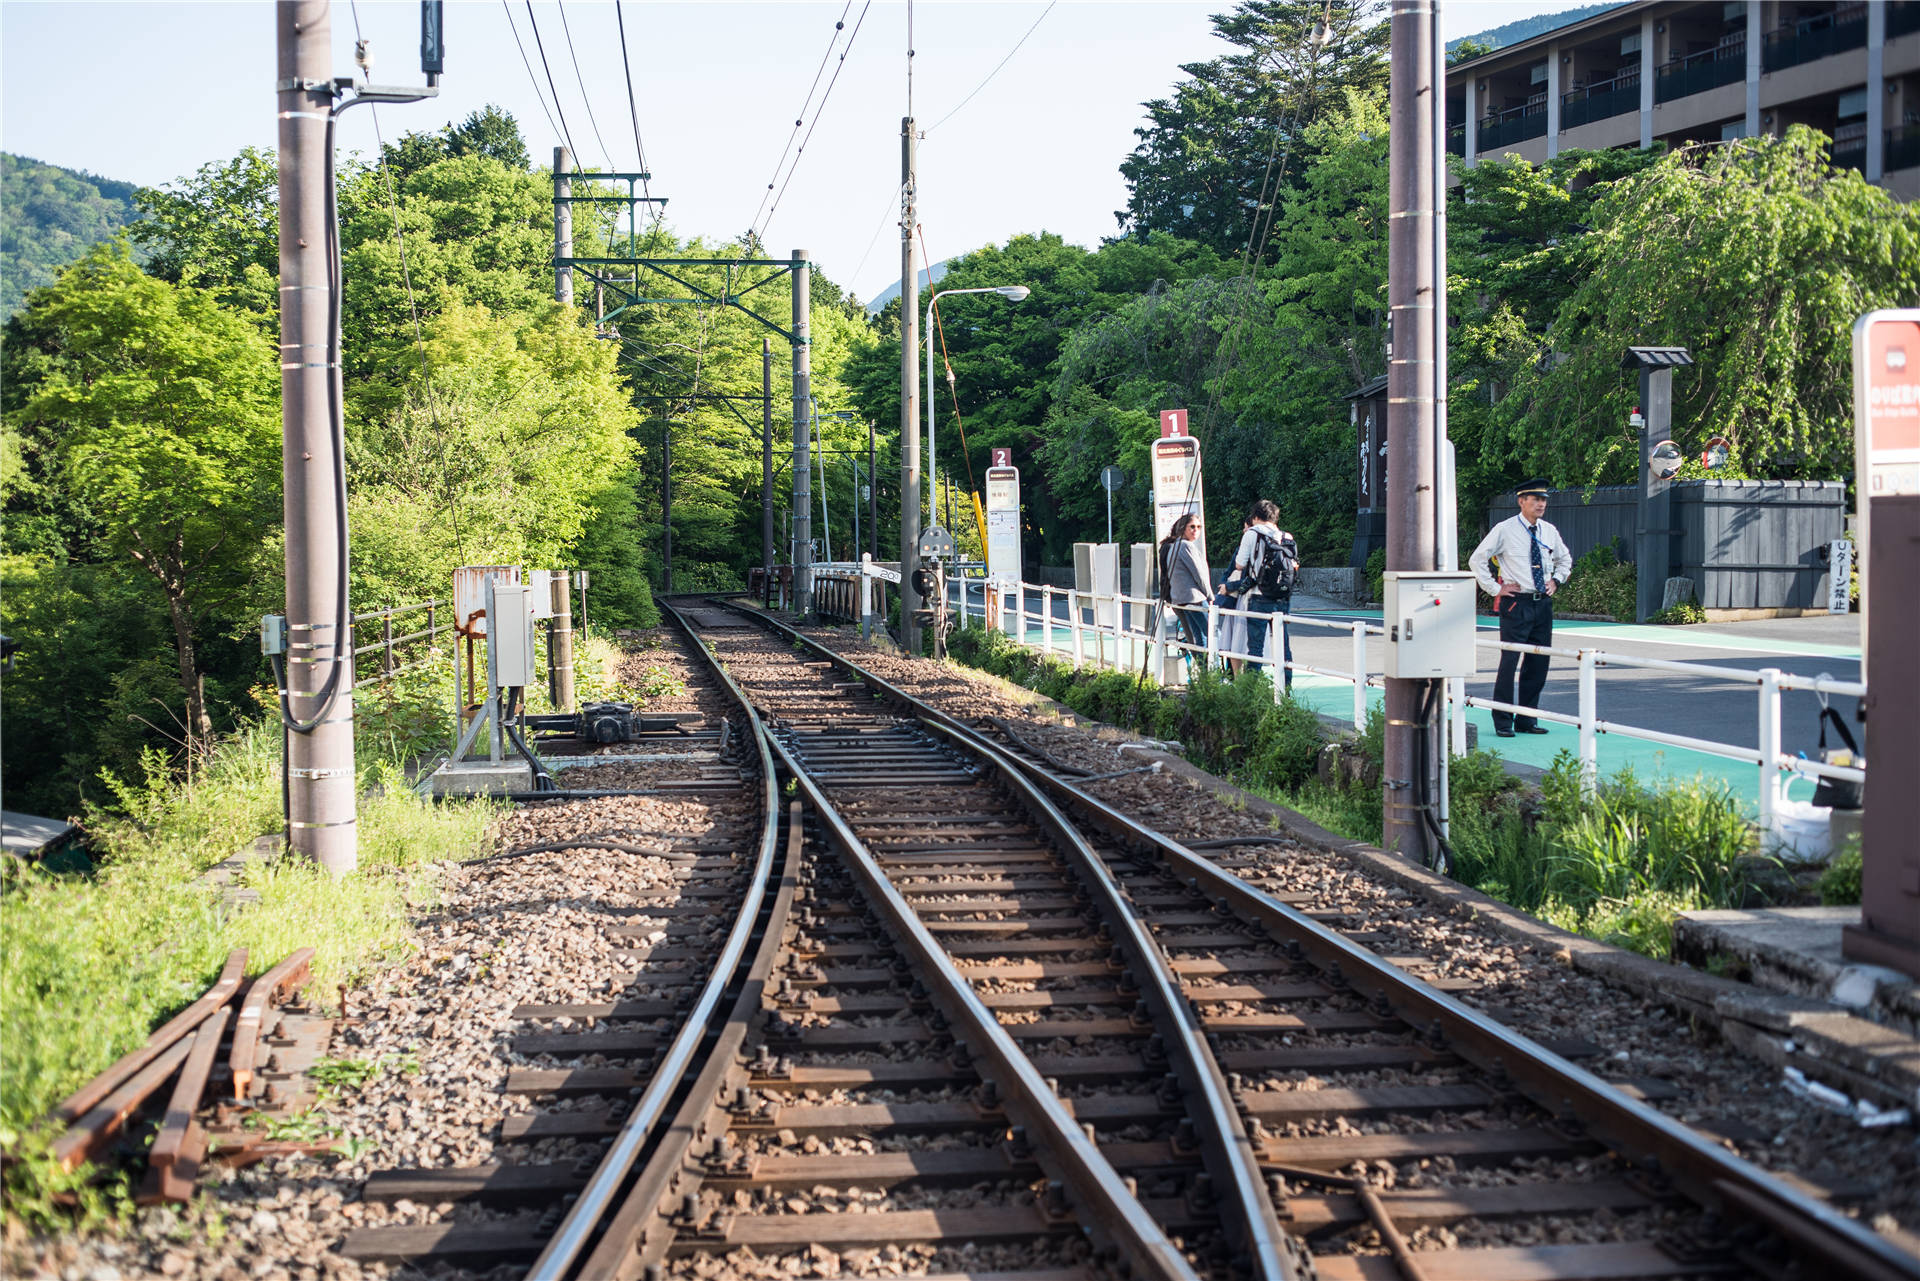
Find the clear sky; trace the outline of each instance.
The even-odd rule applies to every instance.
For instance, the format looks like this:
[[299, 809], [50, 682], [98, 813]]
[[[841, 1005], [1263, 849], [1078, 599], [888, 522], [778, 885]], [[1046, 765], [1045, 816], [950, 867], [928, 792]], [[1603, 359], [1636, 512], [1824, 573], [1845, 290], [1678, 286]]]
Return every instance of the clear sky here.
[[[807, 249], [827, 276], [867, 299], [898, 279], [897, 197], [900, 119], [906, 112], [907, 5], [875, 0], [848, 51], [864, 3], [649, 3], [626, 0], [624, 14], [639, 128], [670, 224], [683, 234], [734, 236], [753, 220], [812, 85], [840, 75], [823, 110], [805, 113], [813, 136], [765, 231], [769, 250]], [[940, 260], [1024, 231], [1050, 230], [1089, 246], [1113, 232], [1126, 192], [1116, 167], [1133, 146], [1143, 101], [1165, 95], [1181, 77], [1179, 66], [1224, 52], [1208, 18], [1231, 3], [1016, 2], [916, 3], [913, 111], [929, 134], [920, 147], [921, 214], [931, 258]], [[274, 139], [274, 18], [270, 3], [39, 3], [0, 1], [0, 149], [153, 186]], [[436, 128], [494, 101], [516, 116], [538, 164], [560, 139], [541, 102], [549, 94], [526, 4], [448, 2], [446, 7], [447, 72], [438, 101], [377, 109], [385, 136]], [[632, 169], [638, 161], [612, 0], [574, 0], [563, 9], [551, 2], [531, 6], [565, 121], [583, 165]], [[376, 82], [418, 84], [418, 4], [357, 0], [359, 28], [373, 40]], [[1444, 22], [1448, 39], [1570, 4], [1450, 0]], [[354, 5], [333, 5], [336, 74], [353, 73]], [[374, 117], [364, 108], [342, 118], [342, 150], [374, 153]], [[974, 98], [960, 106], [1032, 28], [1024, 45]], [[532, 67], [531, 77], [508, 23], [510, 13]]]

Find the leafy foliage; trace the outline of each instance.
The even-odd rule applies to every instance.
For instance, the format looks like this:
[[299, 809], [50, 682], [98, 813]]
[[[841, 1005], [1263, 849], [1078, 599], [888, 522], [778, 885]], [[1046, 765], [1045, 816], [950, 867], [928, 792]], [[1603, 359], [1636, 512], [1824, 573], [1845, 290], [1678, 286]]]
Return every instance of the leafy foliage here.
[[133, 218], [133, 185], [7, 153], [0, 153], [0, 211], [3, 215], [3, 229], [0, 233], [0, 317], [12, 316], [30, 290], [50, 283], [56, 273], [96, 244], [113, 239]]

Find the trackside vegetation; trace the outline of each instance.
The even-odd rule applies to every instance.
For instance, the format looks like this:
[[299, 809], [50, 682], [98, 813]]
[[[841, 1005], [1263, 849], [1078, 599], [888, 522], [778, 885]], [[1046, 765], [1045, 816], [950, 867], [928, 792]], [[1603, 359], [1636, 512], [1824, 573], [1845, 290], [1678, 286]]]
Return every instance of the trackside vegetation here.
[[[1671, 954], [1673, 918], [1683, 910], [1754, 905], [1778, 890], [1782, 879], [1776, 862], [1757, 853], [1755, 834], [1725, 784], [1707, 780], [1643, 782], [1627, 769], [1602, 781], [1594, 798], [1582, 796], [1576, 761], [1563, 752], [1536, 789], [1507, 774], [1497, 756], [1477, 751], [1454, 761], [1451, 786], [1455, 874], [1462, 882], [1571, 931], [1660, 958]], [[1267, 675], [1253, 670], [1236, 676], [1196, 671], [1185, 694], [1162, 691], [1132, 672], [1081, 669], [1021, 646], [997, 631], [971, 629], [953, 634], [948, 649], [954, 659], [1036, 691], [1088, 716], [1159, 738], [1178, 738], [1190, 760], [1349, 839], [1378, 842], [1382, 832], [1379, 778], [1383, 755], [1383, 723], [1377, 708], [1360, 734], [1330, 740], [1314, 712], [1287, 696], [1275, 701]]]

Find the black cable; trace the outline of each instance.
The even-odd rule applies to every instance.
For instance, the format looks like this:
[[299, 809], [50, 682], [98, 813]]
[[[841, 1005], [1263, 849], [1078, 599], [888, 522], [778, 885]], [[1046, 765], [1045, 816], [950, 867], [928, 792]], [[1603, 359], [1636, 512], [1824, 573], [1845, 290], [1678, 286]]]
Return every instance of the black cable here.
[[609, 171], [614, 168], [610, 153], [598, 128], [597, 119], [591, 109], [591, 102], [578, 61], [564, 9], [564, 0], [555, 0], [563, 27], [563, 33], [576, 74], [576, 78], [583, 96], [583, 102], [595, 137], [600, 146]]
[[[767, 185], [767, 191], [772, 193], [781, 170], [797, 136], [827, 63], [839, 41], [839, 34], [844, 28], [846, 15], [850, 12], [852, 0], [847, 0], [843, 10], [835, 25], [834, 34], [822, 58], [794, 126], [781, 155], [777, 161], [773, 177]], [[749, 224], [749, 238], [753, 236], [753, 228], [760, 222], [760, 215], [766, 206], [767, 197], [763, 195], [762, 200]]]
[[530, 0], [526, 0], [526, 7], [536, 46], [553, 100], [554, 109], [559, 118], [559, 127], [573, 161], [573, 167], [576, 172], [580, 171], [579, 153], [571, 138], [570, 132], [551, 72]]
[[341, 269], [335, 169], [335, 132], [337, 117], [351, 102], [328, 112], [325, 130], [324, 236], [329, 310], [326, 362], [329, 412], [329, 439], [334, 465], [337, 554], [337, 587], [332, 660], [327, 680], [313, 696], [321, 701], [311, 720], [301, 721], [292, 715], [286, 672], [277, 655], [270, 655], [282, 722], [287, 730], [307, 736], [327, 720], [338, 697], [342, 667], [351, 672], [352, 659], [351, 616], [349, 588], [349, 537], [345, 472], [344, 412], [341, 373]]
[[500, 712], [500, 723], [507, 736], [528, 762], [534, 781], [534, 791], [542, 793], [560, 791], [554, 777], [531, 751], [514, 724], [515, 714], [524, 707], [524, 691], [517, 687], [510, 687], [510, 693]]
[[563, 132], [554, 119], [553, 112], [548, 109], [546, 98], [540, 93], [538, 79], [531, 70], [531, 63], [526, 54], [507, 0], [501, 0], [502, 5], [515, 41], [530, 79], [536, 92], [536, 98], [555, 133]]
[[1433, 838], [1434, 851], [1427, 860], [1427, 866], [1444, 875], [1452, 875], [1456, 854], [1434, 815], [1435, 801], [1432, 784], [1432, 719], [1436, 706], [1444, 707], [1444, 681], [1436, 679], [1425, 682], [1416, 741], [1416, 803], [1424, 824]]
[[[624, 29], [624, 21], [620, 0], [616, 0], [614, 5], [619, 33], [620, 45], [638, 160], [639, 170], [644, 173], [649, 172], [637, 114], [637, 101], [634, 91], [627, 45]], [[650, 183], [644, 179], [642, 183], [643, 194], [650, 196]]]
[[764, 242], [765, 235], [803, 156], [805, 148], [818, 124], [859, 31], [873, 0], [867, 0], [841, 55], [819, 105], [815, 110], [813, 120], [794, 155], [793, 162], [755, 238]]

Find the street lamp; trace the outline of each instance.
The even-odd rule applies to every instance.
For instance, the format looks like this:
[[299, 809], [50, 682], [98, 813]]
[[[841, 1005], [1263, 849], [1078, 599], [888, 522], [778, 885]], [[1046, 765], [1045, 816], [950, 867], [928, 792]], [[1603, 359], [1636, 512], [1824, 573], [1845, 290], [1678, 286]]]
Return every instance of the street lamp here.
[[926, 365], [926, 397], [928, 462], [927, 473], [927, 498], [930, 525], [939, 525], [935, 483], [935, 459], [934, 334], [934, 309], [939, 299], [948, 295], [994, 293], [1015, 302], [1025, 300], [1032, 292], [1025, 285], [1005, 285], [1001, 286], [942, 290], [931, 295], [927, 312], [926, 327], [923, 336], [927, 350]]

